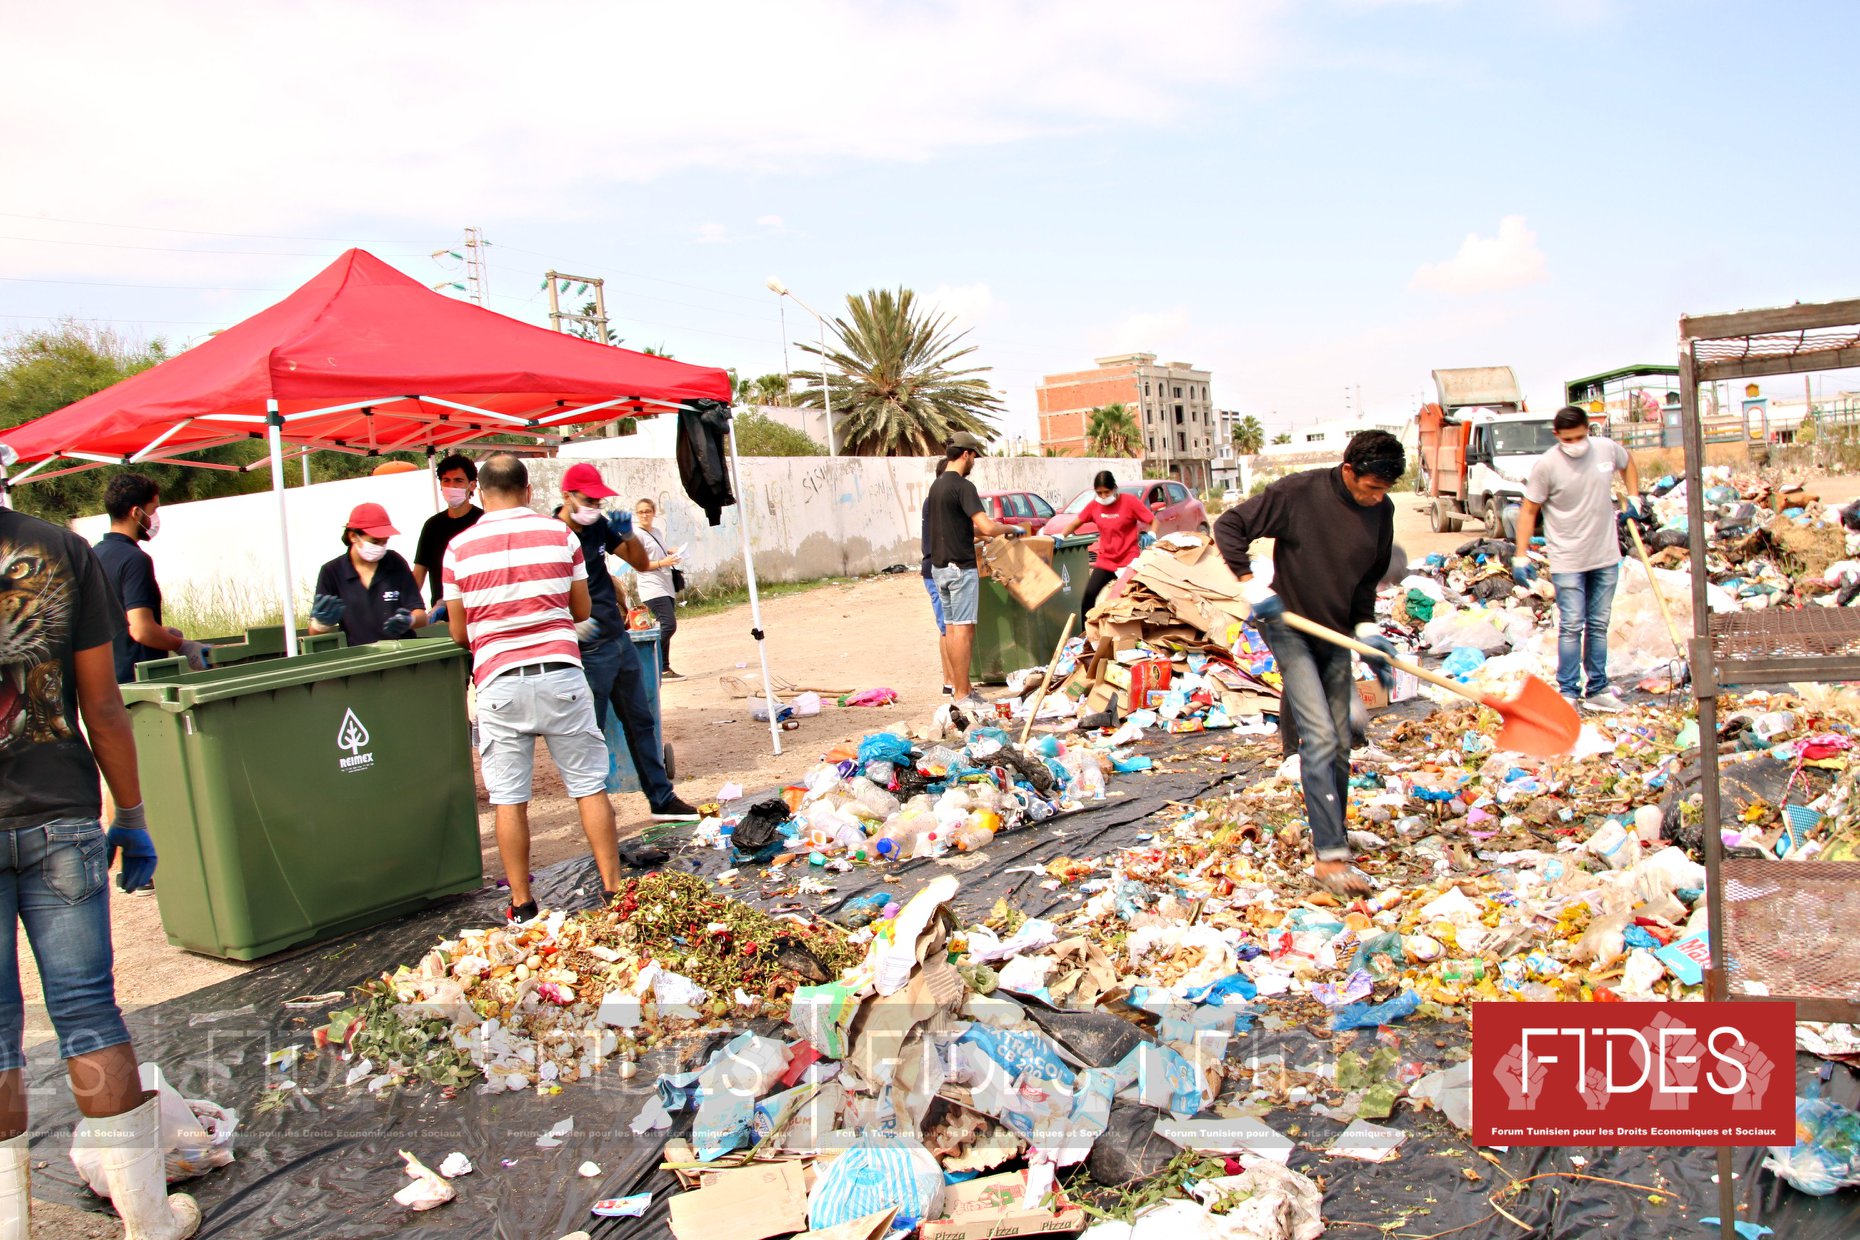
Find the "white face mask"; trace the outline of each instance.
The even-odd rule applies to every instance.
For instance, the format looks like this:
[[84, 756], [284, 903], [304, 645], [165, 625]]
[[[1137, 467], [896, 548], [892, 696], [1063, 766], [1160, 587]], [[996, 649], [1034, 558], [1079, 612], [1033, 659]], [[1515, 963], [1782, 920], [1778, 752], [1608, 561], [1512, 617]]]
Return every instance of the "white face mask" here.
[[146, 520], [142, 527], [145, 540], [151, 540], [159, 533], [160, 523], [160, 511], [146, 514]]
[[376, 563], [383, 559], [389, 549], [384, 544], [358, 540], [356, 544], [358, 554], [365, 562]]
[[601, 520], [603, 516], [602, 512], [597, 508], [582, 508], [574, 510], [571, 514], [571, 519], [577, 524], [583, 526], [589, 526]]
[[1590, 450], [1590, 442], [1586, 437], [1574, 443], [1559, 441], [1559, 447], [1565, 455], [1573, 459], [1579, 459], [1587, 455]]
[[1116, 494], [1107, 497], [1101, 495], [1093, 497], [1099, 505], [1110, 506], [1116, 502]]
[[457, 508], [466, 502], [469, 492], [467, 488], [441, 488], [442, 498], [448, 508]]

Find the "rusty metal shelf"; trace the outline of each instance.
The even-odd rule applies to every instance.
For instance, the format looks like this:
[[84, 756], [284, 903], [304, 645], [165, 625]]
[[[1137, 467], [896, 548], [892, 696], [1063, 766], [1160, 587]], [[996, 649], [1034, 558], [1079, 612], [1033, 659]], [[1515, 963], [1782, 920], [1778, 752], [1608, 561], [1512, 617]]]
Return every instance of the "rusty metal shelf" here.
[[1797, 862], [1725, 858], [1723, 864], [1726, 982], [1732, 997], [1789, 996], [1816, 1001], [1819, 1017], [1801, 1013], [1799, 1018], [1849, 1021], [1860, 1015], [1860, 934], [1860, 862]]
[[1790, 682], [1860, 680], [1860, 608], [1810, 608], [1723, 613], [1710, 615], [1710, 644], [1717, 684], [1782, 684]]

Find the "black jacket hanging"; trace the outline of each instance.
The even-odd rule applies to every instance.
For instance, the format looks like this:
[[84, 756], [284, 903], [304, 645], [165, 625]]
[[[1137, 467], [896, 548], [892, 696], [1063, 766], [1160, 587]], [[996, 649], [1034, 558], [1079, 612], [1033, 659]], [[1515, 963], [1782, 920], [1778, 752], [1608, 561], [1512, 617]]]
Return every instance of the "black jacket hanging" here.
[[721, 509], [736, 503], [729, 476], [727, 447], [731, 406], [717, 401], [697, 400], [689, 403], [693, 407], [679, 410], [676, 456], [682, 483], [690, 499], [704, 511], [710, 526], [721, 525]]

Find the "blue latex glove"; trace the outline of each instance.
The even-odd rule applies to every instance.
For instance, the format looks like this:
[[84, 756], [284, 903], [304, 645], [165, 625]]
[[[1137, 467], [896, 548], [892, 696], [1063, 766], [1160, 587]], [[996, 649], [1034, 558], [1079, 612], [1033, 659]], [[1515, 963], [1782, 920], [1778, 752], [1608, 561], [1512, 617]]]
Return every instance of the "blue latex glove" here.
[[1522, 586], [1528, 586], [1536, 579], [1537, 571], [1534, 565], [1523, 555], [1512, 557], [1511, 564], [1511, 573], [1515, 582]]
[[605, 521], [609, 529], [615, 537], [624, 540], [634, 536], [633, 515], [628, 509], [609, 510], [605, 515]]
[[447, 603], [442, 600], [429, 611], [429, 623], [445, 623]]
[[142, 804], [129, 807], [119, 807], [106, 836], [106, 865], [114, 863], [119, 849], [122, 855], [122, 865], [118, 880], [118, 887], [127, 893], [151, 886], [158, 860], [155, 848], [146, 827], [146, 814]]
[[1146, 531], [1139, 536], [1139, 545], [1140, 549], [1147, 549], [1155, 544], [1156, 540], [1155, 535]]
[[[1382, 634], [1378, 626], [1371, 622], [1364, 622], [1356, 627], [1356, 636], [1358, 640], [1382, 653], [1389, 658], [1400, 657], [1400, 652], [1391, 640]], [[1392, 692], [1394, 687], [1394, 669], [1386, 658], [1380, 659], [1364, 656], [1385, 691]]]
[[346, 606], [338, 595], [317, 595], [313, 600], [309, 618], [320, 625], [332, 628], [340, 624]]
[[1633, 498], [1628, 498], [1623, 500], [1623, 513], [1631, 520], [1639, 521], [1644, 513]]
[[382, 626], [383, 636], [390, 639], [404, 638], [412, 629], [412, 617], [409, 609], [397, 609]]
[[1243, 597], [1249, 606], [1251, 619], [1258, 624], [1275, 622], [1283, 617], [1286, 610], [1282, 600], [1269, 588], [1256, 582], [1243, 583]]

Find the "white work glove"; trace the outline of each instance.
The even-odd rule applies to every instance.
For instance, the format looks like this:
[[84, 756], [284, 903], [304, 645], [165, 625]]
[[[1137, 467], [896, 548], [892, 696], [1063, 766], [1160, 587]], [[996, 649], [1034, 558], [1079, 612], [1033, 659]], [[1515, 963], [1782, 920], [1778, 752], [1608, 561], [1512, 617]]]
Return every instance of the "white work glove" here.
[[210, 645], [196, 641], [184, 639], [181, 643], [178, 653], [186, 658], [192, 670], [203, 671], [207, 669], [209, 662]]
[[578, 642], [582, 644], [587, 644], [598, 640], [601, 631], [600, 622], [594, 616], [575, 624], [574, 628]]
[[1278, 620], [1286, 613], [1283, 602], [1271, 588], [1255, 578], [1242, 583], [1242, 597], [1248, 605], [1251, 617], [1257, 622], [1266, 623]]

